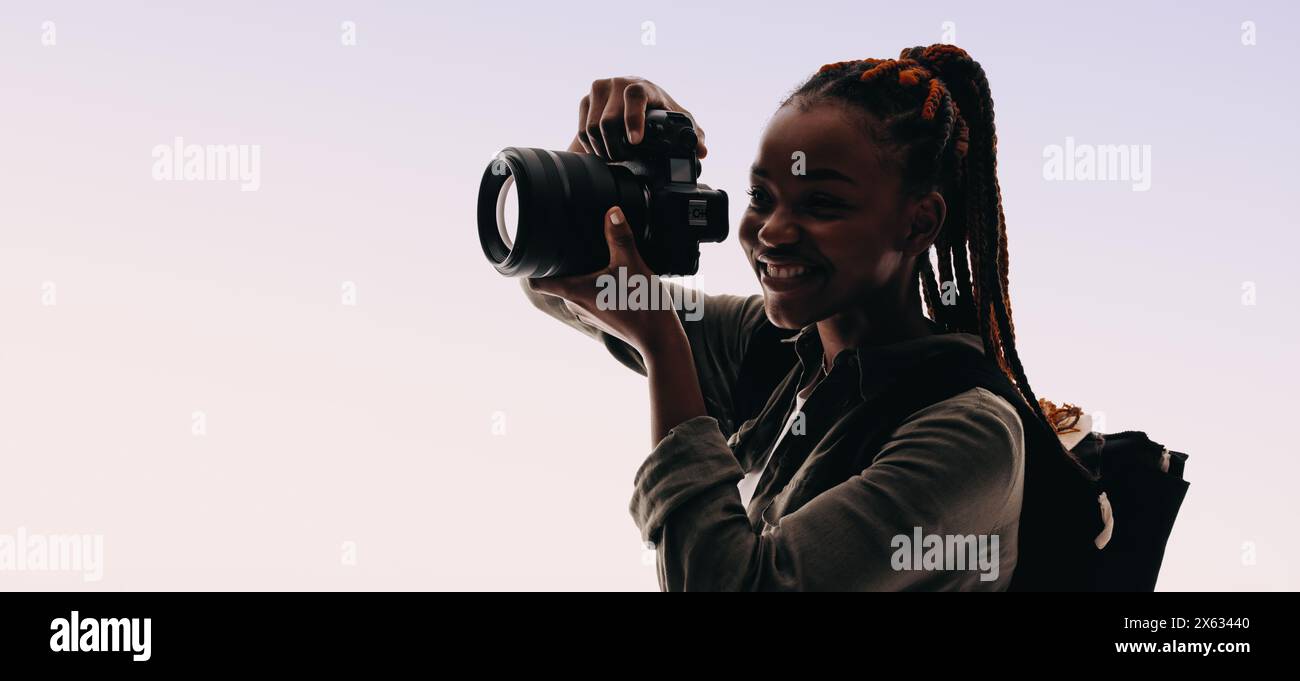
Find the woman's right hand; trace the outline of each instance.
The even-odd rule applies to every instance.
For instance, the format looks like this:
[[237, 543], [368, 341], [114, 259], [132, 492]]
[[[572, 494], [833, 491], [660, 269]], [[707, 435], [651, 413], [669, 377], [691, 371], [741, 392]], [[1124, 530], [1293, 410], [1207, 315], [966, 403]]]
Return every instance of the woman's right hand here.
[[580, 100], [578, 132], [570, 151], [589, 153], [610, 161], [625, 160], [628, 151], [621, 147], [625, 140], [635, 146], [644, 138], [645, 112], [649, 109], [662, 109], [680, 112], [690, 117], [699, 141], [697, 154], [701, 158], [706, 156], [705, 134], [692, 114], [679, 104], [660, 87], [645, 79], [630, 76], [599, 79], [593, 82], [590, 93]]

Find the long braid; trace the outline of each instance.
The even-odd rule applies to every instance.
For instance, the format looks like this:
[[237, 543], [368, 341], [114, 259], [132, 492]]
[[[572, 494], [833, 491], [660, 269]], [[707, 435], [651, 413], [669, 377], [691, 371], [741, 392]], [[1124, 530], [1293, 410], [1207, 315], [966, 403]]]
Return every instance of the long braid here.
[[[821, 100], [835, 100], [858, 107], [873, 115], [872, 135], [885, 146], [897, 152], [906, 192], [922, 192], [939, 189], [950, 206], [950, 217], [935, 242], [937, 273], [928, 253], [919, 256], [916, 271], [927, 315], [945, 330], [979, 334], [987, 355], [995, 360], [1036, 415], [1052, 426], [1031, 388], [1017, 350], [1009, 294], [1009, 264], [1005, 218], [997, 176], [996, 137], [991, 94], [984, 69], [959, 47], [943, 44], [903, 49], [898, 59], [870, 59], [827, 63], [784, 102], [809, 106]], [[957, 305], [943, 305], [944, 288], [956, 286]]]
[[996, 216], [997, 232], [995, 258], [1001, 296], [991, 297], [992, 311], [999, 338], [1006, 341], [998, 343], [1005, 369], [1032, 410], [1042, 419], [1050, 424], [1041, 404], [1030, 386], [1015, 344], [1014, 324], [1009, 291], [1009, 259], [1005, 216], [999, 185], [996, 178], [997, 165], [996, 150], [997, 140], [991, 94], [986, 75], [981, 68], [973, 69], [972, 84], [978, 96], [978, 101], [988, 103], [983, 112], [988, 133], [989, 144], [986, 162], [991, 181], [992, 197]]
[[[935, 275], [927, 252], [920, 258], [920, 277], [924, 302], [928, 315], [937, 322], [945, 323], [938, 317], [935, 305], [940, 299], [939, 288], [935, 280]], [[943, 309], [941, 304], [938, 309]]]

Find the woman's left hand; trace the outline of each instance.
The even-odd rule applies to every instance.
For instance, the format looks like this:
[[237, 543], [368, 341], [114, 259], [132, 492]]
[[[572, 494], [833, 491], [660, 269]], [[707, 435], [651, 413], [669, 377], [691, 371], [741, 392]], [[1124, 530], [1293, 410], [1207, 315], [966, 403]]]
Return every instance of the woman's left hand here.
[[[620, 302], [626, 302], [629, 292], [617, 291], [620, 282], [627, 282], [631, 285], [662, 286], [660, 281], [642, 259], [637, 250], [634, 236], [621, 209], [616, 206], [606, 212], [604, 230], [611, 261], [606, 268], [593, 273], [574, 276], [528, 279], [529, 286], [534, 291], [563, 298], [568, 308], [584, 322], [621, 339], [639, 351], [647, 362], [667, 344], [685, 338], [680, 319], [671, 307], [660, 304], [660, 309], [620, 309]], [[667, 292], [661, 289], [658, 301], [669, 300]], [[643, 298], [649, 307], [649, 289]], [[620, 278], [619, 268], [625, 268], [625, 274]]]

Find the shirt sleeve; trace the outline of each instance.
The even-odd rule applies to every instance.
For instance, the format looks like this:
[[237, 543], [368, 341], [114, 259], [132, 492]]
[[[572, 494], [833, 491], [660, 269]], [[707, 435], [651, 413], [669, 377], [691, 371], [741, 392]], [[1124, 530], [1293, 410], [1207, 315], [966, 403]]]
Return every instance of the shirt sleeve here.
[[895, 538], [921, 528], [926, 535], [999, 534], [999, 583], [1005, 585], [1014, 569], [1016, 537], [1023, 485], [1024, 441], [1022, 424], [1011, 405], [978, 387], [916, 412], [898, 427], [867, 469], [828, 490], [759, 533], [751, 527], [735, 484], [744, 475], [712, 418], [701, 415], [677, 426], [658, 444], [637, 473], [631, 511], [645, 541], [656, 545], [660, 585], [663, 590], [886, 590], [952, 588], [954, 574], [894, 569]]
[[[728, 434], [735, 431], [733, 393], [750, 340], [761, 323], [766, 319], [761, 296], [711, 295], [664, 279], [663, 284], [673, 292], [674, 299], [685, 301], [677, 310], [690, 345], [707, 412], [718, 421], [719, 428]], [[520, 278], [521, 286], [527, 298], [539, 310], [601, 343], [614, 358], [627, 367], [643, 375], [648, 374], [643, 359], [635, 349], [622, 340], [583, 322], [564, 303], [563, 299], [533, 291], [528, 285], [528, 280]]]

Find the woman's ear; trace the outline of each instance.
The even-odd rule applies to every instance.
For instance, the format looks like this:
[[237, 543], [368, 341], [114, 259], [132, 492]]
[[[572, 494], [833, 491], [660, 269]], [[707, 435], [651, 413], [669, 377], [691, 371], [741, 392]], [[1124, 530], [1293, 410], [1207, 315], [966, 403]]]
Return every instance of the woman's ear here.
[[947, 208], [946, 203], [942, 195], [934, 190], [912, 200], [909, 211], [910, 219], [910, 227], [907, 233], [903, 249], [909, 256], [926, 252], [936, 239], [945, 221]]

